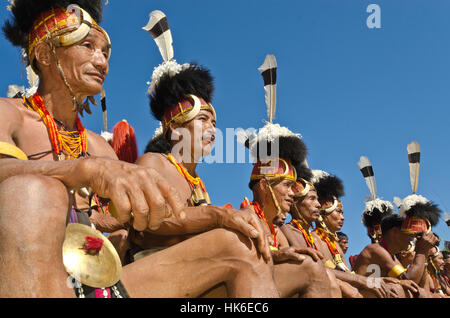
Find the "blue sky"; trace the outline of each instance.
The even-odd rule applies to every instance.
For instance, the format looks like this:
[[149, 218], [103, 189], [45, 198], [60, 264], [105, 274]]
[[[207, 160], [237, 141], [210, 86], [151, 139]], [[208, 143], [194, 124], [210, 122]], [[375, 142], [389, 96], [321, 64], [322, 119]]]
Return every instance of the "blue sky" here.
[[[262, 79], [258, 69], [267, 54], [275, 54], [278, 64], [276, 122], [302, 135], [309, 150], [308, 161], [311, 168], [325, 170], [343, 179], [346, 194], [343, 199], [345, 222], [342, 230], [350, 236], [348, 255], [358, 254], [369, 241], [361, 221], [365, 196], [370, 193], [356, 164], [361, 155], [368, 156], [373, 164], [380, 198], [391, 200], [396, 196], [403, 198], [411, 193], [406, 145], [415, 139], [420, 143], [422, 151], [418, 193], [439, 204], [443, 211], [450, 211], [450, 140], [450, 19], [450, 2], [442, 0], [399, 0], [395, 1], [311, 0], [248, 0], [244, 1], [172, 0], [110, 0], [105, 8], [103, 25], [112, 39], [112, 54], [109, 74], [105, 84], [108, 104], [109, 128], [124, 117], [136, 129], [140, 155], [159, 124], [150, 114], [146, 92], [153, 68], [163, 61], [151, 36], [141, 28], [147, 23], [149, 11], [160, 9], [167, 15], [174, 41], [175, 58], [179, 63], [196, 62], [209, 68], [215, 78], [216, 90], [213, 102], [218, 115], [217, 127], [223, 131], [227, 128], [248, 127], [261, 128], [267, 118]], [[198, 173], [203, 178], [214, 204], [230, 203], [237, 207], [244, 197], [253, 196], [247, 186], [251, 170], [251, 164], [199, 164]], [[19, 50], [0, 37], [2, 65], [0, 84], [1, 96], [5, 96], [9, 84], [26, 84], [24, 68], [19, 59]], [[368, 4], [378, 4], [381, 10], [381, 28], [369, 29], [366, 24]], [[100, 108], [94, 108], [93, 115], [83, 118], [84, 125], [99, 134], [103, 126]], [[448, 227], [441, 221], [434, 230], [443, 238], [450, 240]], [[7, 0], [1, 0], [0, 21], [2, 25], [9, 14], [6, 10]]]

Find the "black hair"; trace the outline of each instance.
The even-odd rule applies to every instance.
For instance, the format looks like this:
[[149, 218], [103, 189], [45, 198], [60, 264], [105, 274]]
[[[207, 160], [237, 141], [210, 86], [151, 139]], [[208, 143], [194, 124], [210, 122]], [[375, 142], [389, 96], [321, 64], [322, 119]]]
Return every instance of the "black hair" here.
[[151, 152], [166, 154], [168, 154], [171, 150], [171, 145], [169, 141], [161, 134], [160, 134], [149, 141], [145, 149], [144, 153]]
[[383, 234], [387, 234], [388, 231], [394, 227], [398, 227], [399, 228], [401, 227], [404, 220], [404, 218], [403, 217], [395, 213], [382, 218], [381, 223], [381, 230]]
[[348, 241], [348, 237], [345, 233], [341, 232], [336, 232], [337, 238], [338, 236], [339, 241], [343, 239], [347, 239]]

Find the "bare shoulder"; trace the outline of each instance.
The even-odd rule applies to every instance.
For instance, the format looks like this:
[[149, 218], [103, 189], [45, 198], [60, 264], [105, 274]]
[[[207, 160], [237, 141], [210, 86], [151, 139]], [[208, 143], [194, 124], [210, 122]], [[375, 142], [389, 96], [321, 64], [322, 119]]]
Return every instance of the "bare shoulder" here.
[[22, 104], [22, 99], [4, 98], [0, 98], [0, 141], [14, 142], [16, 132], [22, 127], [24, 120], [23, 113], [20, 108], [26, 109]]
[[1, 122], [6, 122], [8, 120], [23, 120], [23, 115], [19, 108], [21, 108], [26, 109], [23, 105], [22, 99], [14, 98], [1, 98], [0, 96], [0, 111], [2, 115], [0, 118]]
[[153, 168], [160, 168], [165, 166], [169, 163], [165, 155], [158, 153], [148, 152], [139, 157], [136, 162], [137, 165]]
[[376, 243], [374, 243], [366, 246], [361, 252], [358, 257], [359, 259], [361, 256], [361, 259], [371, 259], [378, 258], [383, 255], [385, 251], [383, 247]]
[[88, 151], [90, 155], [93, 155], [99, 157], [103, 157], [117, 160], [118, 158], [110, 144], [101, 136], [87, 129], [86, 129], [88, 141]]

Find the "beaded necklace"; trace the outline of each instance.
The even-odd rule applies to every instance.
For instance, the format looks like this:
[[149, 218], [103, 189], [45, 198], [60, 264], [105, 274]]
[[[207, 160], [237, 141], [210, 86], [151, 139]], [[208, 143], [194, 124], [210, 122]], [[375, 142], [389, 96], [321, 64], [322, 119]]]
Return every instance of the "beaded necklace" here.
[[191, 199], [192, 198], [194, 205], [207, 205], [211, 204], [210, 199], [203, 182], [196, 173], [196, 177], [191, 176], [187, 170], [177, 162], [175, 158], [169, 153], [168, 156], [169, 161], [175, 166], [177, 170], [186, 180], [189, 184], [193, 190]]
[[335, 264], [337, 268], [343, 271], [350, 271], [343, 261], [339, 252], [336, 245], [336, 241], [334, 240], [332, 241], [322, 228], [318, 227], [315, 230], [315, 231], [323, 241], [327, 244], [328, 248], [331, 253], [333, 257], [334, 264]]
[[295, 219], [292, 219], [290, 223], [294, 225], [302, 234], [308, 246], [317, 250], [319, 250], [314, 242], [314, 239], [312, 235], [309, 230], [306, 230], [304, 229], [299, 221]]
[[269, 229], [273, 238], [273, 243], [271, 246], [271, 247], [276, 248], [278, 248], [278, 244], [277, 242], [276, 235], [273, 224], [272, 223], [270, 227], [269, 225], [261, 208], [261, 207], [258, 202], [254, 201], [251, 204], [253, 205], [255, 212], [260, 219], [264, 221], [266, 225]]
[[38, 92], [34, 94], [34, 95], [28, 98], [24, 98], [24, 102], [27, 107], [39, 114], [48, 130], [49, 135], [53, 150], [57, 156], [59, 161], [63, 159], [63, 149], [67, 155], [67, 159], [82, 157], [86, 156], [87, 150], [87, 133], [78, 116], [77, 115], [76, 121], [77, 131], [73, 131], [69, 132], [64, 130], [58, 130], [55, 120], [53, 118], [45, 107], [43, 99]]

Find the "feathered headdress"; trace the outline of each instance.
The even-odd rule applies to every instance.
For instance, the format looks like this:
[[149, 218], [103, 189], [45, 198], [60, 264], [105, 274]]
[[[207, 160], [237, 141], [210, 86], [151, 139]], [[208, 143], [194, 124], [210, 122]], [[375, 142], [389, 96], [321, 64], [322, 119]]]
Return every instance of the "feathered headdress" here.
[[66, 8], [72, 4], [77, 5], [89, 13], [90, 17], [97, 23], [101, 23], [103, 9], [102, 0], [41, 0], [37, 1], [33, 0], [16, 0], [14, 1], [10, 1], [11, 5], [7, 8], [13, 13], [13, 20], [7, 20], [3, 27], [3, 31], [6, 37], [13, 45], [22, 47], [28, 51], [29, 43], [29, 37], [32, 27], [35, 22], [43, 13], [59, 8]]
[[[37, 75], [39, 71], [35, 62], [34, 49], [39, 42], [46, 42], [51, 46], [58, 71], [65, 85], [68, 89], [72, 97], [74, 105], [74, 111], [78, 111], [83, 117], [83, 110], [91, 114], [89, 102], [97, 106], [94, 99], [91, 95], [82, 103], [78, 102], [75, 96], [56, 55], [55, 47], [68, 47], [84, 39], [93, 27], [104, 35], [108, 42], [108, 59], [111, 51], [111, 44], [109, 36], [105, 30], [97, 24], [101, 22], [103, 6], [101, 0], [41, 0], [37, 1], [27, 0], [10, 1], [9, 9], [13, 15], [12, 21], [7, 20], [2, 29], [6, 37], [13, 45], [22, 47], [24, 60], [32, 69], [27, 69], [28, 81], [33, 84], [27, 92], [21, 95], [32, 95], [37, 83]], [[102, 97], [102, 107], [104, 114], [105, 131], [107, 131], [106, 120], [106, 106], [103, 92]]]
[[405, 217], [404, 221], [401, 228], [403, 232], [413, 236], [431, 230], [431, 227], [436, 225], [442, 212], [436, 204], [434, 204], [425, 197], [416, 194], [418, 183], [420, 160], [420, 145], [415, 141], [407, 146], [411, 185], [413, 194], [408, 196], [402, 200], [402, 202], [399, 208], [399, 215]]
[[311, 181], [316, 189], [321, 205], [321, 210], [327, 214], [333, 212], [337, 208], [339, 204], [342, 204], [339, 199], [341, 197], [345, 195], [344, 188], [343, 184], [341, 179], [324, 171], [320, 170], [312, 170], [313, 177]]
[[377, 191], [376, 182], [372, 165], [368, 157], [362, 156], [357, 164], [365, 180], [370, 192], [370, 199], [365, 202], [365, 208], [362, 214], [362, 223], [367, 227], [369, 236], [376, 241], [381, 237], [381, 219], [386, 216], [394, 213], [394, 209], [392, 203], [388, 201], [382, 200], [377, 197]]
[[180, 65], [173, 59], [174, 53], [172, 42], [173, 42], [171, 32], [167, 18], [165, 14], [158, 10], [150, 12], [150, 18], [147, 25], [142, 28], [150, 33], [157, 45], [162, 56], [164, 62], [154, 69], [148, 92], [150, 97], [150, 107], [153, 114], [156, 119], [162, 122], [163, 134], [167, 132], [170, 123], [177, 123], [182, 124], [191, 120], [199, 113], [200, 109], [206, 109], [212, 112], [215, 118], [215, 111], [211, 104], [212, 97], [214, 89], [213, 79], [209, 70], [194, 63]]
[[252, 188], [253, 184], [262, 178], [286, 177], [296, 181], [296, 175], [295, 166], [300, 164], [305, 161], [307, 151], [306, 147], [301, 138], [301, 134], [295, 134], [287, 128], [273, 123], [276, 109], [276, 83], [277, 63], [274, 55], [267, 55], [263, 64], [258, 68], [264, 80], [265, 99], [267, 110], [268, 121], [263, 128], [259, 129], [258, 133], [243, 131], [238, 136], [238, 140], [249, 148], [251, 154], [256, 160], [252, 173], [249, 187]]

